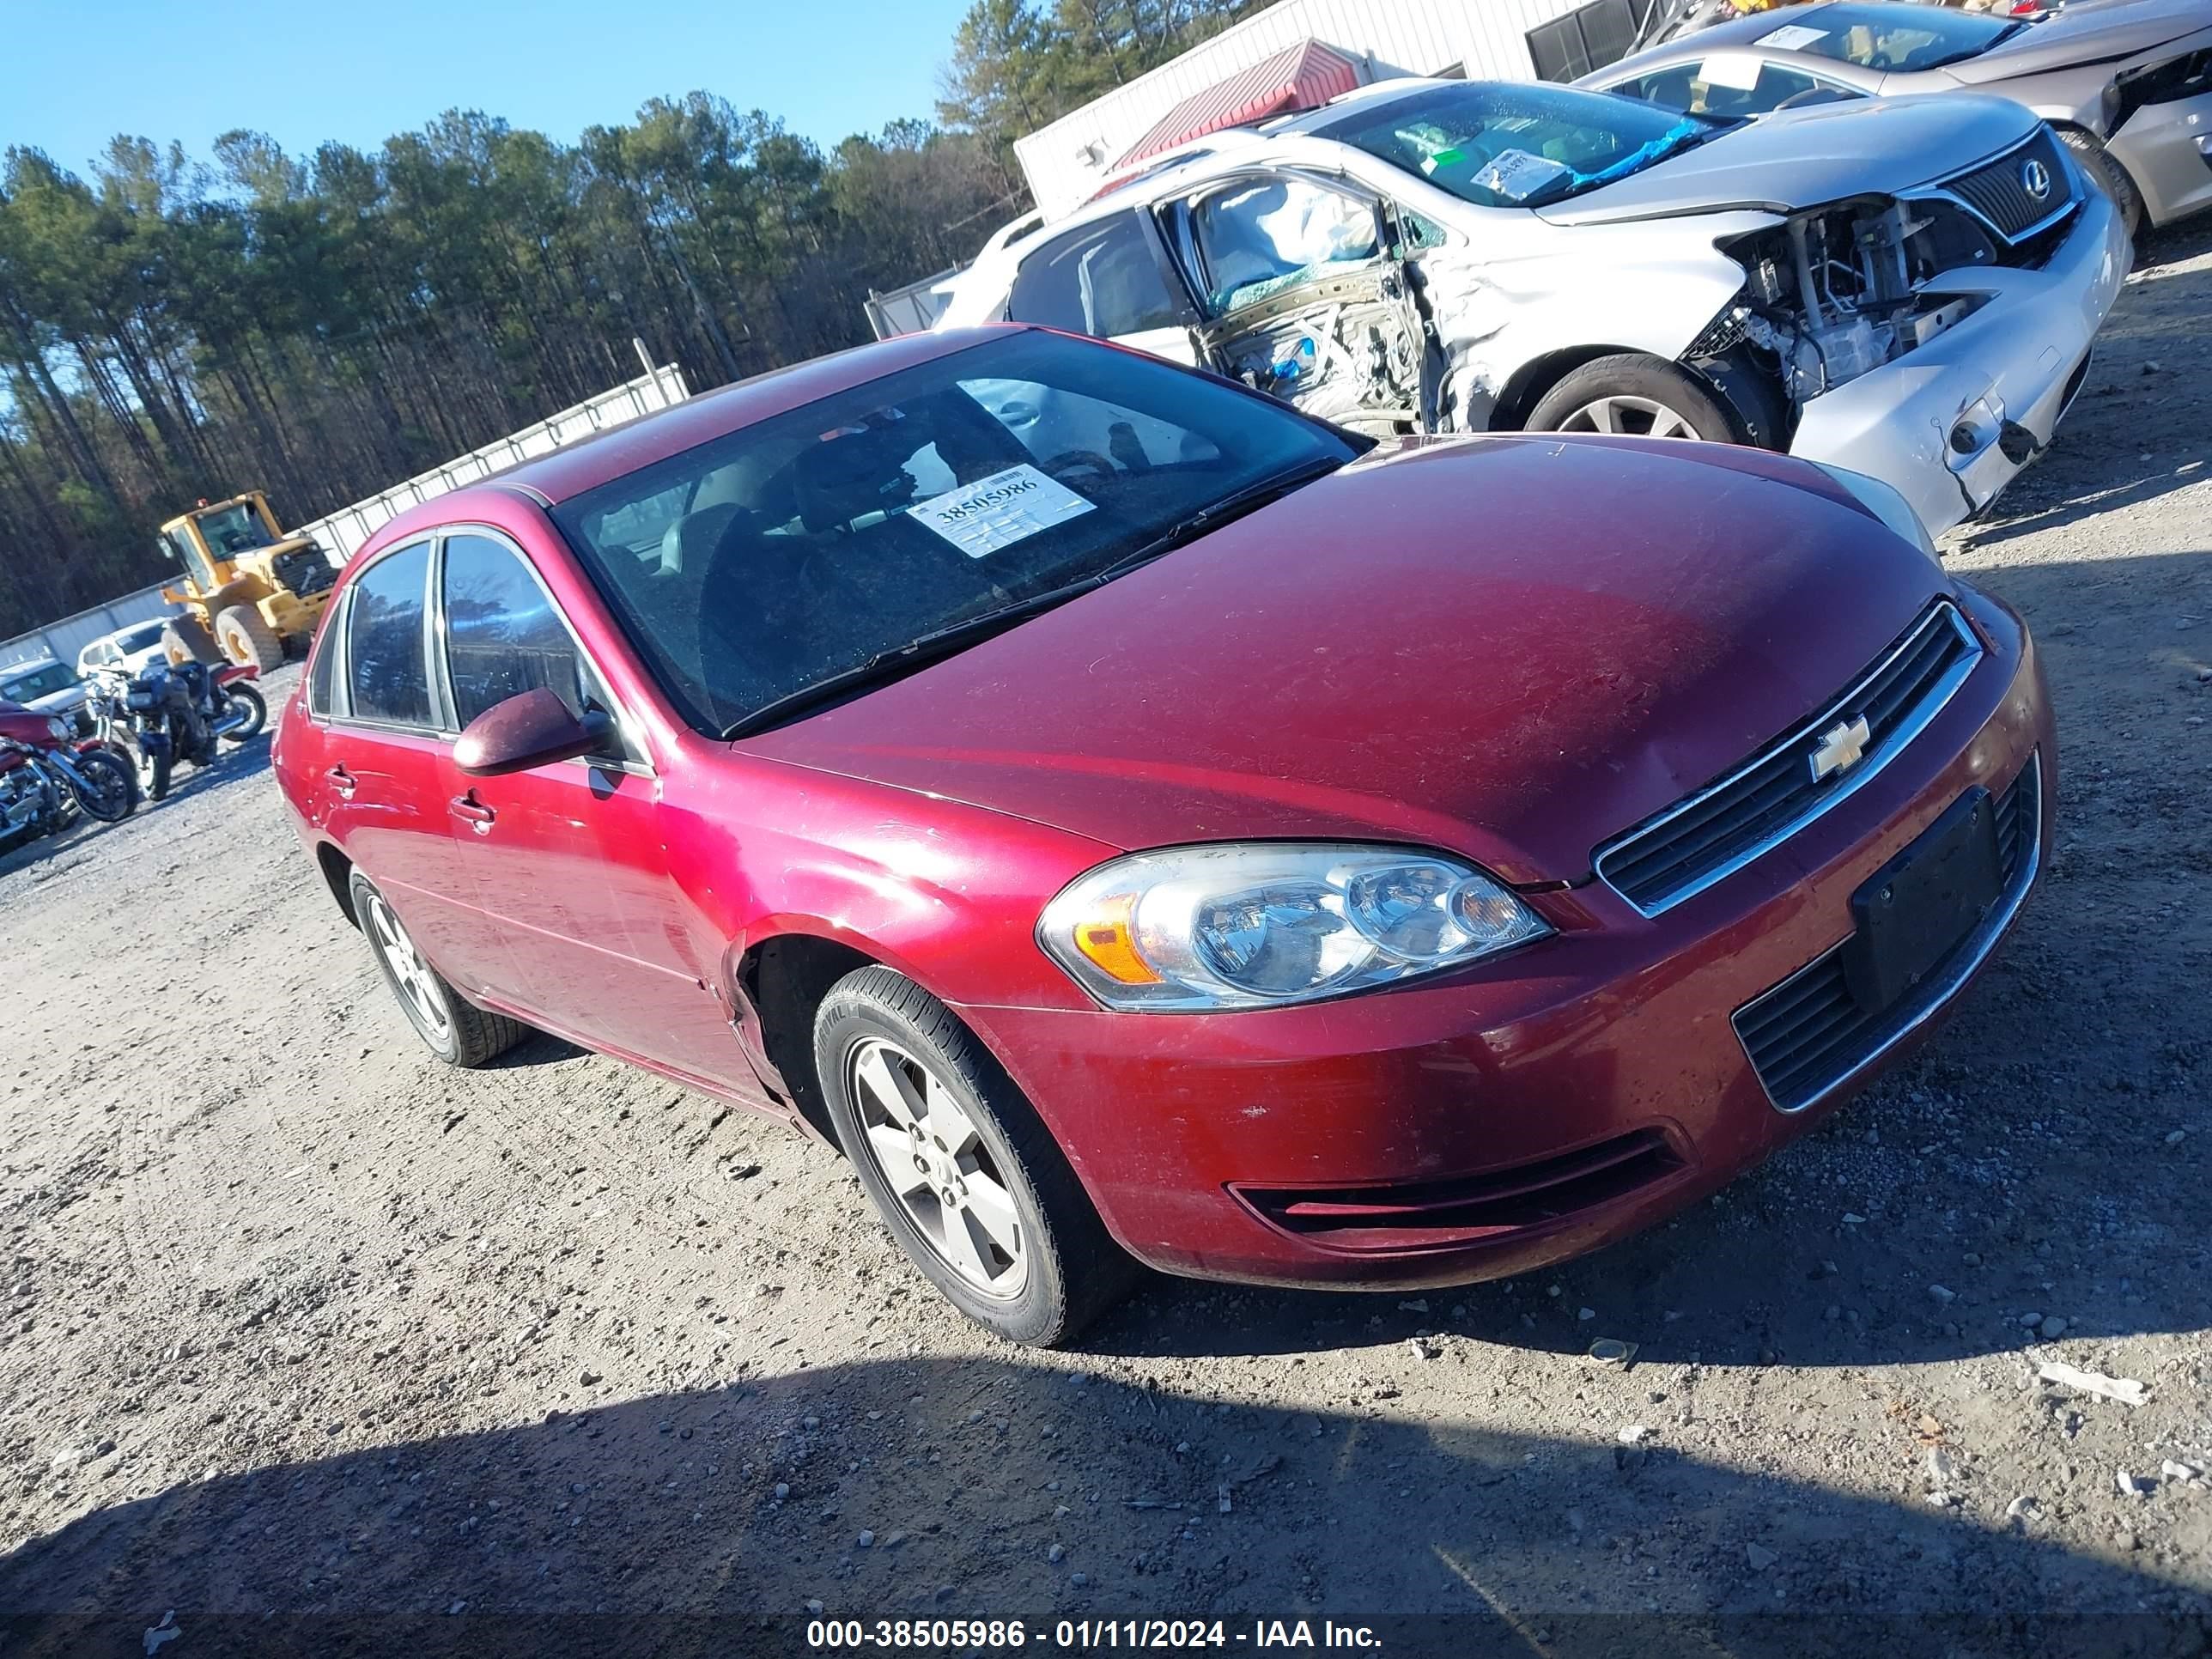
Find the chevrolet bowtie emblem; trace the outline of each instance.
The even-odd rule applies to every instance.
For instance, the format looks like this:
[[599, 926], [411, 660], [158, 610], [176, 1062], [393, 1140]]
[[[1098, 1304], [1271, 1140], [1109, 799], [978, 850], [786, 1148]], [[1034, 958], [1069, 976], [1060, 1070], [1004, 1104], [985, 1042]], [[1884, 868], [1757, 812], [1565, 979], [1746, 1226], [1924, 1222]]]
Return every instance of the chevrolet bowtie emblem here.
[[1839, 723], [1824, 733], [1808, 757], [1813, 781], [1816, 783], [1850, 769], [1860, 762], [1872, 737], [1869, 723], [1863, 716]]

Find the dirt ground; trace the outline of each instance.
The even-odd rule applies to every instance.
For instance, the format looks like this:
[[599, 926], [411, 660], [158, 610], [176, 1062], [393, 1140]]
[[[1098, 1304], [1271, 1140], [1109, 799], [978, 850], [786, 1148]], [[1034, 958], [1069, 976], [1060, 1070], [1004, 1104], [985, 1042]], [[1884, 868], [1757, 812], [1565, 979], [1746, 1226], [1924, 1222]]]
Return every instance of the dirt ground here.
[[[2212, 1285], [2205, 1222], [2212, 1158], [2212, 231], [2153, 238], [2061, 441], [1986, 522], [1950, 538], [1954, 566], [2021, 607], [2043, 641], [2062, 720], [2063, 803], [2048, 882], [2014, 942], [1940, 1041], [1803, 1143], [1670, 1226], [1559, 1272], [1410, 1302], [1154, 1283], [1071, 1356], [1012, 1351], [966, 1326], [896, 1254], [842, 1164], [823, 1150], [624, 1066], [541, 1038], [485, 1073], [447, 1071], [422, 1054], [283, 821], [258, 744], [128, 823], [0, 860], [0, 959], [9, 1007], [0, 1174], [0, 1613], [84, 1615], [39, 1626], [52, 1651], [193, 1656], [227, 1651], [763, 1651], [799, 1642], [810, 1611], [855, 1619], [1228, 1617], [1231, 1649], [1262, 1618], [1375, 1621], [1397, 1652], [1787, 1654], [1838, 1643], [1865, 1653], [2204, 1652], [2212, 1626]], [[2037, 1380], [2051, 1358], [2146, 1385], [2135, 1407]], [[1626, 1370], [1584, 1358], [1598, 1335], [1641, 1345]]]

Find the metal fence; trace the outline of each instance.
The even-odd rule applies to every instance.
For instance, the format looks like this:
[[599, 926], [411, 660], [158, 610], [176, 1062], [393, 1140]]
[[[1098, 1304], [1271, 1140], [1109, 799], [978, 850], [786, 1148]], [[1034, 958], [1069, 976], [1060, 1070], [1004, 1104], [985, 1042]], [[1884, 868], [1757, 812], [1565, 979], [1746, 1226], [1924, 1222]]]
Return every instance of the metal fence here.
[[[620, 422], [685, 401], [690, 394], [678, 367], [651, 365], [645, 374], [578, 405], [325, 518], [289, 528], [292, 533], [313, 536], [334, 565], [341, 565], [384, 525], [411, 507], [538, 456], [551, 453]], [[73, 665], [77, 651], [94, 638], [138, 622], [176, 613], [182, 608], [162, 599], [157, 584], [44, 625], [0, 643], [0, 666], [49, 654]]]

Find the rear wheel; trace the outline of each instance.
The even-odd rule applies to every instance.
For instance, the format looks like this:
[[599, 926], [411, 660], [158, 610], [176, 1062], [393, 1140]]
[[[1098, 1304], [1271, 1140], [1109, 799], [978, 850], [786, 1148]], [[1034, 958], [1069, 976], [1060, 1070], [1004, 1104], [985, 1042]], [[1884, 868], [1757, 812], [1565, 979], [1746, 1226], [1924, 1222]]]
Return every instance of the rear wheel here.
[[483, 1066], [520, 1041], [528, 1032], [519, 1022], [480, 1010], [467, 1002], [427, 961], [380, 891], [356, 869], [349, 883], [354, 911], [383, 976], [418, 1036], [438, 1057], [459, 1067]]
[[94, 750], [76, 756], [74, 763], [87, 787], [71, 790], [82, 809], [90, 817], [101, 823], [116, 823], [128, 817], [139, 802], [139, 787], [134, 769], [122, 757], [106, 750]]
[[249, 605], [237, 605], [223, 611], [216, 619], [215, 634], [223, 656], [233, 664], [254, 666], [266, 673], [283, 665], [285, 657], [282, 640], [258, 611]]
[[1675, 366], [1643, 354], [1621, 354], [1597, 359], [1567, 374], [1540, 400], [1526, 422], [1527, 429], [1691, 440], [1729, 444], [1741, 441], [1737, 425], [1712, 392]]
[[242, 724], [224, 734], [226, 740], [241, 744], [258, 734], [266, 724], [266, 704], [258, 691], [248, 685], [235, 684], [224, 689], [228, 717], [240, 718]]
[[223, 659], [222, 653], [205, 623], [196, 615], [185, 614], [173, 617], [164, 624], [162, 635], [166, 658], [172, 663], [197, 662], [211, 665], [220, 664]]
[[1048, 1347], [1071, 1341], [1133, 1283], [1136, 1267], [1112, 1241], [1062, 1152], [1024, 1096], [964, 1025], [937, 1000], [892, 969], [873, 965], [848, 975], [830, 990], [816, 1016], [816, 1066], [838, 1138], [869, 1196], [902, 1248], [947, 1298], [977, 1322], [1014, 1342]]
[[2140, 234], [2148, 214], [2145, 203], [2127, 170], [2094, 135], [2080, 129], [2059, 128], [2059, 137], [2075, 153], [2085, 173], [2112, 200], [2131, 238]]

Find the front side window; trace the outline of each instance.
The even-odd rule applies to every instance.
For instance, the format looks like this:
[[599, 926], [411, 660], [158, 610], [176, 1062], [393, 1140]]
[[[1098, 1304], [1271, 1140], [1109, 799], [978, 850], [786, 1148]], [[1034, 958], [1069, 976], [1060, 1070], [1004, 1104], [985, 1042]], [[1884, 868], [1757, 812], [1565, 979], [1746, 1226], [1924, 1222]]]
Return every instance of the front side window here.
[[1186, 308], [1156, 258], [1150, 240], [1133, 212], [1124, 212], [1048, 244], [1022, 262], [1008, 305], [1012, 319], [1100, 337], [1113, 338], [1177, 325]]
[[359, 720], [428, 727], [434, 723], [424, 649], [425, 604], [430, 549], [424, 542], [384, 556], [366, 569], [354, 583], [346, 617], [346, 640], [351, 714]]
[[[607, 699], [544, 588], [511, 549], [488, 536], [458, 532], [446, 539], [442, 579], [447, 659], [457, 723], [464, 727], [495, 705], [537, 688], [551, 689], [580, 717], [588, 708], [608, 708]], [[620, 752], [611, 744], [610, 758]]]
[[[1203, 514], [1226, 502], [1252, 505], [1350, 460], [1360, 446], [1265, 399], [1150, 359], [1040, 332], [989, 340], [724, 435], [556, 505], [551, 515], [673, 702], [696, 730], [735, 732], [852, 676], [906, 672], [1030, 611], [1204, 532]], [[714, 479], [720, 500], [694, 511], [675, 532], [687, 550], [680, 567], [625, 536], [635, 504], [689, 482]]]
[[1728, 125], [1646, 105], [1608, 94], [1538, 84], [1466, 83], [1428, 87], [1377, 105], [1364, 102], [1340, 120], [1316, 130], [1319, 136], [1348, 143], [1479, 207], [1531, 208], [1560, 201], [1625, 178], [1729, 130]]
[[1202, 200], [1193, 212], [1193, 228], [1206, 271], [1209, 305], [1218, 313], [1237, 310], [1325, 274], [1330, 267], [1359, 264], [1377, 254], [1376, 218], [1372, 204], [1296, 175], [1276, 175], [1238, 182]]

